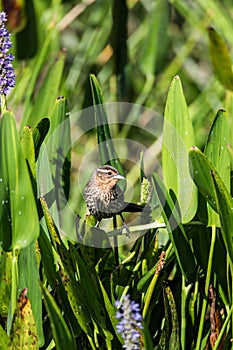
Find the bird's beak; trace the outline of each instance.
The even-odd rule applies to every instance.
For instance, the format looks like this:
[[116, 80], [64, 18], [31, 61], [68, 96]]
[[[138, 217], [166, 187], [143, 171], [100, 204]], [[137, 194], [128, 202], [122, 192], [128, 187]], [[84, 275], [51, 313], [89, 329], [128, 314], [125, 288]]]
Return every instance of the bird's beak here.
[[123, 176], [119, 174], [115, 175], [111, 178], [113, 178], [119, 180], [125, 180], [127, 179]]

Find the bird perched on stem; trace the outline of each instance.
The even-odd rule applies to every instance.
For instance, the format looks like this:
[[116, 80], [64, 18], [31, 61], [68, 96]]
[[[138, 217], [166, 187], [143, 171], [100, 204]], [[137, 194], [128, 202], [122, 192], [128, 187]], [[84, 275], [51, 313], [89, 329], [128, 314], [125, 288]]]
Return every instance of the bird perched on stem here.
[[[122, 212], [141, 212], [144, 207], [133, 203], [129, 203], [124, 201], [124, 197], [123, 193], [117, 184], [118, 180], [125, 180], [125, 177], [119, 174], [117, 170], [113, 167], [108, 165], [103, 166], [95, 170], [85, 188], [84, 193], [84, 198], [90, 213], [92, 215], [98, 220], [97, 225], [99, 225], [100, 221], [105, 218], [109, 218], [115, 215], [120, 215], [125, 227], [126, 227], [122, 214]], [[126, 228], [128, 234], [129, 232]]]

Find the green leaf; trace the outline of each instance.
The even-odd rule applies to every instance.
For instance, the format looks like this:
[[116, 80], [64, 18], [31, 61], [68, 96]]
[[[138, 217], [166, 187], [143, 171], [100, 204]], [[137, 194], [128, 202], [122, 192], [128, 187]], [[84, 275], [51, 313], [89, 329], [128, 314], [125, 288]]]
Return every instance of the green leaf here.
[[[26, 1], [25, 2], [25, 13], [26, 21], [25, 19], [26, 24], [23, 29], [19, 31], [16, 35], [16, 41], [17, 57], [19, 60], [23, 60], [28, 59], [32, 57], [36, 54], [38, 46], [37, 24], [33, 0], [28, 0]], [[23, 13], [18, 17], [21, 18], [22, 14]]]
[[187, 238], [182, 224], [177, 201], [175, 203], [168, 192], [159, 176], [157, 174], [153, 174], [153, 177], [152, 177], [154, 189], [157, 195], [159, 200], [159, 204], [162, 211], [162, 215], [171, 241], [172, 242], [174, 251], [181, 270], [184, 275], [186, 280], [192, 280], [195, 274], [196, 268], [197, 268], [193, 252]]
[[1, 350], [6, 350], [10, 349], [10, 340], [7, 335], [7, 334], [4, 329], [3, 329], [1, 325], [0, 326], [0, 346]]
[[38, 335], [38, 342], [39, 346], [43, 346], [44, 342], [44, 338], [42, 324], [42, 296], [41, 289], [39, 283], [40, 283], [40, 279], [36, 257], [36, 243], [32, 243], [31, 245], [26, 248], [21, 250], [19, 257], [19, 261], [18, 266], [19, 277], [18, 288], [21, 290], [27, 288], [28, 292], [28, 296], [30, 300], [32, 308], [34, 318]]
[[29, 169], [33, 183], [33, 186], [34, 192], [36, 195], [36, 169], [35, 156], [35, 152], [33, 138], [32, 130], [30, 126], [25, 126], [23, 130], [23, 133], [21, 142], [25, 158], [27, 161], [29, 168]]
[[223, 239], [231, 264], [231, 268], [233, 268], [233, 200], [231, 196], [224, 183], [216, 171], [211, 171], [216, 197], [217, 207], [219, 213], [221, 225], [221, 230]]
[[91, 325], [91, 319], [90, 315], [86, 306], [86, 297], [83, 293], [83, 291], [76, 279], [75, 275], [76, 271], [73, 265], [70, 253], [66, 248], [60, 238], [57, 231], [47, 205], [44, 199], [40, 199], [45, 217], [46, 224], [49, 231], [50, 237], [54, 247], [58, 255], [57, 258], [60, 267], [59, 272], [61, 276], [64, 287], [66, 291], [69, 302], [74, 314], [77, 319], [80, 326], [85, 333], [92, 338], [93, 336], [93, 331]]
[[[210, 131], [205, 149], [205, 154], [209, 160], [215, 167], [219, 175], [225, 184], [229, 191], [230, 185], [230, 159], [228, 151], [226, 146], [230, 143], [230, 130], [226, 114], [224, 110], [219, 110], [215, 118]], [[220, 226], [218, 215], [208, 206], [208, 224], [211, 225]]]
[[54, 340], [56, 345], [56, 349], [60, 350], [67, 349], [76, 349], [76, 345], [71, 333], [70, 332], [68, 327], [58, 306], [55, 301], [46, 288], [43, 288], [45, 304], [49, 317], [51, 324], [52, 332]]
[[50, 126], [50, 120], [47, 118], [43, 118], [33, 130], [33, 137], [35, 152], [35, 159], [37, 159], [39, 154], [40, 148], [49, 130]]
[[196, 147], [192, 147], [189, 152], [190, 162], [190, 173], [194, 181], [200, 192], [204, 198], [215, 211], [217, 211], [215, 192], [211, 175], [211, 171], [215, 170], [213, 165], [201, 151]]
[[[150, 35], [145, 37], [142, 43], [142, 49], [140, 54], [139, 63], [141, 69], [146, 76], [151, 75], [153, 76], [158, 67], [156, 67], [158, 63], [161, 65], [161, 60], [167, 51], [169, 43], [168, 41], [167, 28], [169, 21], [169, 8], [168, 3], [162, 0], [158, 0], [160, 1], [156, 1], [153, 11], [146, 19], [148, 23], [147, 24], [147, 30], [150, 30]], [[161, 37], [163, 37], [163, 41], [161, 41]], [[160, 16], [162, 12], [163, 16]]]
[[71, 150], [70, 152], [71, 144], [70, 124], [69, 115], [69, 109], [67, 101], [65, 97], [58, 97], [54, 105], [52, 113], [50, 119], [50, 129], [47, 135], [45, 140], [46, 148], [46, 152], [48, 156], [50, 167], [49, 171], [53, 180], [53, 185], [55, 189], [55, 197], [58, 208], [59, 211], [67, 204], [67, 200], [69, 196], [70, 182]]
[[[166, 341], [169, 341], [169, 349], [174, 349], [180, 350], [180, 346], [179, 327], [178, 315], [174, 297], [171, 288], [168, 286], [164, 288], [165, 294], [165, 299], [166, 297], [167, 301], [165, 304], [168, 309], [168, 314], [170, 315], [171, 327], [170, 339]], [[165, 322], [168, 322], [167, 318]]]
[[47, 280], [52, 290], [56, 289], [57, 295], [61, 303], [62, 308], [64, 312], [64, 316], [66, 320], [68, 320], [70, 324], [75, 335], [79, 334], [81, 331], [80, 327], [78, 324], [77, 320], [74, 315], [68, 300], [67, 294], [64, 288], [61, 277], [58, 272], [56, 268], [57, 265], [56, 254], [54, 254], [53, 248], [51, 242], [48, 238], [42, 227], [41, 228], [40, 236], [38, 240], [40, 249], [41, 259]]
[[10, 112], [6, 112], [3, 116], [0, 122], [0, 218], [1, 222], [0, 227], [0, 239], [3, 245], [3, 249], [7, 250], [25, 248], [38, 238], [39, 232], [39, 223], [36, 205], [28, 170], [26, 162], [20, 141], [18, 132], [16, 126], [15, 120]]
[[98, 327], [99, 332], [103, 332], [107, 340], [112, 340], [113, 336], [111, 332], [108, 313], [106, 309], [102, 292], [97, 274], [95, 269], [87, 265], [84, 257], [83, 257], [77, 252], [72, 244], [69, 244], [70, 252], [73, 262], [77, 267], [77, 272], [81, 287], [84, 291], [86, 296], [86, 304], [90, 314]]
[[116, 76], [117, 88], [117, 92], [118, 100], [122, 99], [125, 94], [125, 68], [127, 64], [128, 59], [127, 50], [127, 36], [128, 8], [127, 4], [124, 0], [120, 2], [113, 2], [112, 10], [113, 18], [112, 30], [110, 36], [111, 40], [111, 44], [114, 54], [113, 53], [114, 63], [114, 73]]
[[67, 101], [64, 97], [59, 97], [56, 101], [50, 117], [50, 129], [41, 147], [39, 157], [37, 163], [37, 176], [40, 195], [45, 198], [49, 208], [53, 219], [57, 227], [62, 227], [63, 231], [67, 233], [66, 225], [70, 225], [67, 221], [67, 216], [62, 211], [67, 205], [67, 201], [69, 196], [70, 182], [70, 169], [71, 163], [70, 159], [71, 155], [71, 142], [69, 112]]
[[0, 266], [0, 313], [3, 317], [7, 315], [10, 303], [11, 295], [11, 289], [12, 269], [12, 254], [11, 252], [7, 252], [1, 251]]
[[57, 279], [56, 262], [54, 256], [51, 242], [47, 236], [41, 225], [40, 230], [40, 235], [38, 240], [40, 249], [41, 259], [46, 277], [47, 277], [48, 282], [52, 289], [56, 288]]
[[218, 79], [223, 85], [226, 89], [233, 90], [233, 80], [232, 63], [228, 50], [227, 46], [223, 39], [220, 35], [214, 28], [210, 27], [208, 29], [210, 47], [210, 51], [213, 68], [215, 74]]
[[189, 173], [188, 152], [189, 148], [194, 145], [194, 136], [192, 124], [189, 115], [188, 109], [183, 92], [181, 82], [177, 75], [173, 80], [170, 87], [166, 103], [163, 133], [162, 158], [164, 183], [166, 187], [174, 192], [179, 202], [183, 223], [189, 222], [195, 215], [197, 207], [197, 191]]
[[150, 331], [147, 324], [145, 323], [143, 323], [143, 336], [145, 347], [145, 349], [150, 350], [154, 350], [153, 342], [152, 339]]
[[55, 60], [51, 64], [51, 66], [47, 75], [42, 85], [36, 98], [32, 108], [28, 106], [26, 110], [23, 118], [21, 122], [21, 126], [28, 124], [33, 128], [38, 124], [39, 120], [43, 117], [47, 117], [50, 112], [53, 108], [54, 102], [59, 94], [59, 89], [62, 77], [63, 69], [64, 68], [65, 56], [66, 56], [64, 51], [60, 51], [58, 55]]
[[[121, 175], [125, 175], [124, 169], [118, 157], [113, 144], [109, 127], [108, 122], [107, 115], [104, 106], [102, 91], [96, 78], [92, 73], [90, 76], [90, 78], [92, 95], [95, 115], [98, 141], [99, 153], [101, 165], [107, 164], [111, 165], [117, 169]], [[127, 185], [122, 182], [121, 187], [123, 191]]]
[[11, 345], [9, 349], [14, 350], [22, 350], [20, 349], [31, 350], [38, 349], [38, 339], [36, 330], [36, 326], [34, 320], [30, 300], [26, 296], [27, 291], [25, 288], [21, 293], [17, 304], [17, 308], [15, 313], [15, 317], [12, 331], [10, 337], [11, 341]]
[[[102, 284], [101, 280], [98, 275], [98, 280], [101, 290], [103, 296], [104, 302], [108, 316], [109, 316], [111, 323], [114, 329], [115, 329], [115, 327], [118, 322], [118, 321], [115, 316], [116, 314], [116, 310], [114, 306], [112, 305], [110, 301], [107, 293], [105, 289], [103, 284]], [[121, 339], [121, 337], [116, 331], [116, 337], [117, 335], [118, 339]]]

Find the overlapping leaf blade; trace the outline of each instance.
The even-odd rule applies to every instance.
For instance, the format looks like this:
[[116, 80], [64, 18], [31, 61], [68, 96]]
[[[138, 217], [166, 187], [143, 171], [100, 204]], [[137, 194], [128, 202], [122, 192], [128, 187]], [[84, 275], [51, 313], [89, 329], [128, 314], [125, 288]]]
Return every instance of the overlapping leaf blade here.
[[76, 349], [76, 347], [75, 342], [69, 329], [58, 306], [52, 296], [51, 296], [46, 288], [43, 288], [45, 303], [45, 304], [48, 314], [50, 318], [53, 335], [56, 346], [56, 349], [58, 349], [62, 350], [66, 348], [69, 349]]
[[167, 191], [164, 184], [160, 178], [157, 174], [153, 174], [153, 182], [154, 188], [158, 197], [160, 206], [162, 211], [162, 215], [165, 222], [170, 239], [173, 245], [177, 260], [186, 280], [192, 280], [194, 276], [197, 267], [191, 247], [187, 239], [183, 226], [181, 222], [181, 217], [179, 212], [178, 203], [174, 203], [170, 195]]
[[222, 236], [224, 241], [225, 245], [231, 264], [231, 268], [233, 268], [233, 200], [231, 196], [224, 183], [216, 171], [212, 171], [211, 173], [213, 181], [216, 198], [217, 208], [219, 213], [220, 219]]
[[11, 344], [9, 349], [13, 350], [20, 349], [30, 350], [34, 350], [38, 349], [38, 338], [30, 301], [26, 295], [27, 290], [25, 288], [21, 293], [17, 304], [17, 308], [15, 313], [15, 317], [11, 334]]
[[44, 337], [42, 325], [42, 296], [40, 284], [40, 277], [36, 257], [36, 243], [32, 243], [31, 245], [21, 251], [19, 258], [18, 268], [19, 274], [19, 283], [18, 287], [21, 291], [26, 287], [28, 291], [28, 295], [32, 308], [33, 316], [35, 321], [38, 337], [38, 342], [39, 346], [43, 346], [44, 342]]
[[[49, 121], [50, 128], [40, 149], [39, 157], [37, 163], [37, 167], [39, 195], [45, 197], [49, 207], [52, 216], [57, 226], [61, 227], [62, 215], [60, 215], [60, 211], [66, 206], [69, 194], [70, 184], [70, 152], [71, 142], [69, 112], [67, 101], [64, 97], [58, 97], [55, 103]], [[38, 137], [43, 137], [45, 136], [42, 131], [39, 131]], [[46, 131], [49, 125], [45, 123]]]
[[208, 30], [210, 46], [210, 51], [212, 62], [214, 72], [219, 81], [223, 84], [226, 89], [233, 90], [233, 77], [232, 64], [231, 60], [226, 44], [221, 36], [214, 28], [210, 27], [209, 26]]
[[37, 210], [29, 174], [25, 158], [22, 149], [14, 117], [10, 112], [6, 112], [3, 116], [0, 122], [0, 217], [1, 221], [0, 230], [0, 239], [3, 244], [3, 248], [7, 250], [24, 248], [26, 247], [36, 240], [39, 234], [39, 224]]
[[197, 205], [197, 191], [189, 173], [188, 162], [188, 151], [190, 147], [194, 145], [194, 136], [192, 124], [189, 115], [188, 109], [183, 92], [181, 82], [177, 75], [173, 80], [170, 87], [166, 103], [163, 133], [162, 158], [164, 182], [167, 188], [173, 190], [180, 204], [182, 219], [183, 223], [190, 221], [196, 213]]
[[33, 130], [33, 137], [35, 152], [35, 159], [37, 159], [39, 154], [40, 148], [49, 130], [50, 126], [50, 120], [47, 118], [43, 118]]
[[196, 147], [192, 147], [189, 152], [190, 162], [190, 173], [194, 181], [200, 192], [204, 198], [210, 205], [216, 212], [217, 210], [215, 192], [211, 176], [211, 171], [215, 170], [214, 169], [214, 166], [200, 150]]
[[[94, 75], [90, 75], [90, 78], [92, 94], [96, 123], [98, 141], [100, 161], [102, 165], [109, 164], [118, 169], [120, 174], [124, 175], [124, 169], [119, 159], [115, 150], [110, 131], [108, 123], [107, 115], [104, 107], [102, 91], [96, 78]], [[124, 183], [121, 183], [121, 189], [124, 185]]]
[[[39, 123], [40, 119], [48, 116], [53, 107], [54, 102], [59, 94], [59, 88], [61, 81], [62, 75], [65, 59], [65, 52], [61, 51], [51, 64], [50, 70], [45, 79], [40, 89], [34, 104], [31, 103], [32, 97], [27, 94], [28, 99], [27, 102], [28, 103], [27, 108], [21, 122], [22, 127], [28, 124], [33, 128]], [[39, 71], [36, 70], [41, 69], [42, 63], [38, 61], [38, 65], [33, 73], [33, 79], [35, 73], [39, 75]], [[46, 40], [46, 46], [50, 43]], [[39, 78], [35, 76], [35, 80]], [[49, 38], [50, 32], [47, 38]]]
[[[230, 143], [230, 130], [225, 110], [219, 110], [215, 118], [210, 130], [207, 142], [205, 149], [205, 154], [209, 160], [215, 167], [219, 175], [225, 184], [229, 191], [230, 185], [230, 159], [228, 150], [226, 146]], [[211, 225], [220, 226], [218, 216], [215, 211], [209, 208], [208, 213], [208, 223], [211, 227]]]

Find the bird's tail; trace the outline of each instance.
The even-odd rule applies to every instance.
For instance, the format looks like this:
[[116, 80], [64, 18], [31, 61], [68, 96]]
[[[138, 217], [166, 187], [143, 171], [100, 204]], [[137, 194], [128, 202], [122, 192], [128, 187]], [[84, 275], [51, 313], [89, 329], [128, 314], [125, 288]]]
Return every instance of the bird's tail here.
[[142, 212], [144, 208], [144, 206], [133, 203], [130, 203], [124, 202], [124, 206], [122, 210], [121, 209], [121, 213], [124, 212]]

